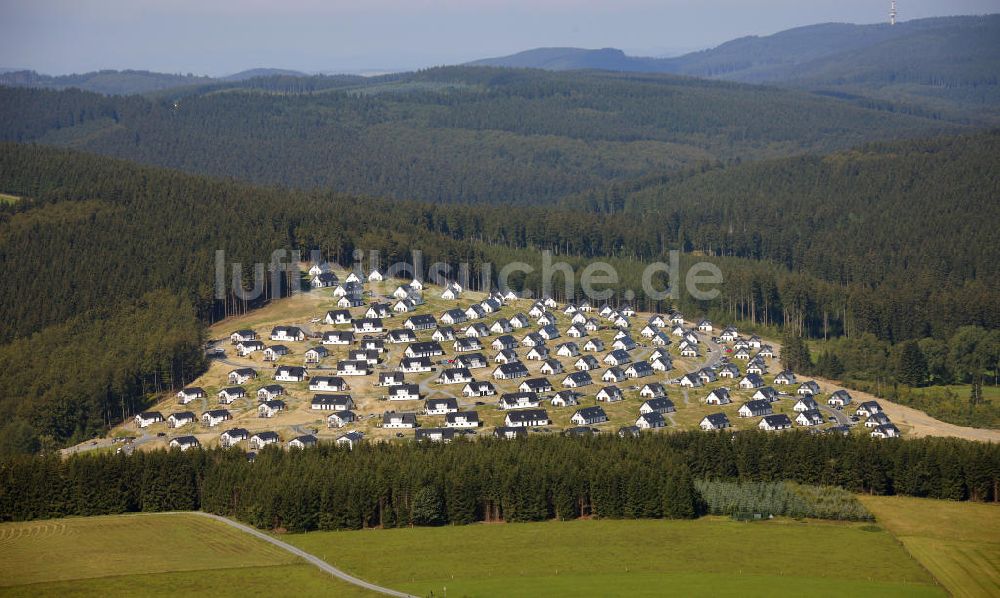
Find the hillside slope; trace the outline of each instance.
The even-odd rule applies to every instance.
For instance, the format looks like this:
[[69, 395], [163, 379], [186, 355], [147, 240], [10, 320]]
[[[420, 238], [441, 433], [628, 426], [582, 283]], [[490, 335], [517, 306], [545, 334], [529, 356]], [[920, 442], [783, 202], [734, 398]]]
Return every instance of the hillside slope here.
[[779, 157], [802, 152], [828, 152], [875, 140], [954, 133], [962, 129], [952, 124], [795, 91], [665, 76], [600, 72], [572, 73], [451, 67], [379, 79], [274, 77], [223, 88], [211, 85], [153, 99], [134, 97], [106, 97], [82, 92], [0, 88], [0, 139], [65, 146], [201, 174], [297, 187], [333, 187], [341, 191], [429, 201], [541, 204], [614, 180], [682, 170], [706, 163]]
[[729, 41], [717, 47], [673, 58], [659, 59], [627, 56], [617, 49], [541, 48], [503, 57], [480, 60], [473, 64], [559, 70], [598, 69], [617, 71], [667, 73], [754, 83], [773, 83], [880, 99], [919, 106], [928, 111], [949, 117], [1000, 122], [1000, 43], [1000, 15], [922, 19], [892, 25], [884, 24], [862, 25], [831, 23], [795, 28], [766, 36], [750, 36]]

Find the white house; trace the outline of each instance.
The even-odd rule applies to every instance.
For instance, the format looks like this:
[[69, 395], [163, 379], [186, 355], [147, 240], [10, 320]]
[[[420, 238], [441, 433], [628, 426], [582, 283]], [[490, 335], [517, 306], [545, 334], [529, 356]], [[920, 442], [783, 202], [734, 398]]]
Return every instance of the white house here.
[[318, 411], [347, 411], [355, 408], [355, 404], [351, 396], [346, 394], [316, 394], [313, 398], [310, 404], [311, 410]]
[[502, 394], [497, 406], [502, 410], [525, 409], [539, 407], [540, 400], [537, 394], [533, 392], [516, 392]]
[[579, 404], [579, 394], [570, 390], [563, 390], [554, 394], [550, 400], [550, 402], [553, 407], [560, 407], [575, 406]]
[[810, 380], [802, 383], [797, 390], [797, 394], [800, 396], [811, 396], [820, 394], [820, 389], [818, 384], [814, 381]]
[[347, 424], [355, 422], [357, 418], [353, 411], [345, 410], [343, 411], [337, 411], [330, 414], [327, 418], [327, 426], [330, 428], [340, 428], [346, 426]]
[[739, 408], [738, 413], [739, 417], [754, 417], [768, 415], [772, 413], [771, 403], [761, 400], [752, 400], [745, 403]]
[[214, 427], [222, 423], [231, 419], [232, 417], [229, 411], [224, 409], [219, 409], [217, 410], [211, 410], [203, 412], [201, 416], [201, 420], [202, 424], [208, 427]]
[[812, 409], [799, 412], [794, 421], [801, 426], [814, 426], [824, 424], [824, 417], [818, 409]]
[[321, 360], [329, 355], [329, 351], [324, 346], [319, 346], [308, 349], [304, 354], [304, 363], [311, 364], [319, 363]]
[[310, 379], [309, 386], [309, 391], [335, 391], [337, 392], [347, 390], [348, 386], [342, 378], [329, 376], [315, 376]]
[[651, 429], [662, 428], [666, 426], [666, 422], [664, 418], [660, 413], [655, 412], [645, 413], [639, 415], [634, 424], [641, 430], [647, 430]]
[[249, 438], [249, 432], [243, 428], [232, 428], [221, 433], [219, 438], [220, 446], [224, 448], [229, 448]]
[[398, 413], [390, 411], [383, 414], [382, 423], [382, 428], [393, 429], [411, 429], [417, 426], [416, 414], [410, 413]]
[[266, 401], [258, 405], [258, 417], [267, 418], [271, 418], [287, 408], [284, 402], [279, 400], [272, 400], [270, 401]]
[[363, 432], [351, 431], [340, 436], [335, 440], [336, 446], [344, 446], [352, 450], [360, 444], [363, 440]]
[[447, 413], [445, 417], [445, 426], [449, 428], [465, 429], [470, 428], [478, 428], [481, 424], [477, 411], [458, 411]]
[[590, 374], [586, 371], [572, 372], [564, 378], [561, 383], [564, 386], [570, 388], [578, 388], [587, 386], [593, 383], [593, 380]]
[[203, 398], [207, 395], [202, 388], [196, 387], [189, 387], [181, 390], [176, 395], [181, 404], [186, 404], [196, 399]]
[[607, 386], [603, 388], [597, 393], [596, 398], [598, 401], [611, 402], [617, 402], [625, 399], [621, 390], [616, 386]]
[[646, 383], [640, 390], [640, 396], [644, 398], [655, 398], [664, 397], [668, 394], [662, 383]]
[[581, 426], [598, 424], [607, 422], [608, 418], [604, 410], [598, 406], [580, 408], [571, 416], [570, 421], [575, 424]]
[[792, 423], [788, 416], [784, 414], [765, 415], [760, 421], [758, 425], [759, 429], [763, 430], [772, 431], [787, 429], [792, 428]]
[[502, 380], [503, 379], [514, 379], [522, 377], [527, 377], [529, 373], [526, 366], [520, 362], [513, 362], [509, 363], [500, 364], [493, 372], [494, 379]]
[[177, 428], [195, 421], [195, 417], [194, 413], [188, 411], [173, 413], [167, 417], [167, 423], [169, 428]]
[[390, 387], [389, 393], [387, 397], [389, 401], [405, 401], [420, 400], [419, 385], [415, 384], [399, 384]]
[[723, 405], [730, 404], [732, 400], [728, 389], [724, 388], [719, 388], [710, 392], [705, 401], [708, 405]]
[[425, 414], [430, 415], [444, 415], [450, 413], [454, 413], [458, 411], [458, 404], [456, 399], [452, 397], [447, 397], [443, 398], [425, 399], [424, 410]]
[[610, 367], [602, 374], [601, 379], [603, 382], [614, 383], [620, 382], [626, 379], [625, 373], [620, 367]]
[[298, 366], [279, 366], [275, 371], [274, 379], [277, 381], [292, 382], [299, 382], [303, 381], [308, 377], [308, 373], [305, 368]]
[[706, 416], [702, 419], [699, 425], [701, 429], [707, 431], [724, 429], [731, 426], [727, 416], [723, 413], [714, 413]]
[[294, 326], [277, 326], [272, 329], [270, 336], [270, 340], [275, 341], [303, 341], [306, 337], [305, 333], [299, 328]]
[[173, 438], [169, 442], [170, 448], [178, 448], [182, 451], [200, 447], [200, 443], [196, 437], [192, 436], [181, 436]]
[[545, 409], [523, 409], [525, 410], [512, 411], [507, 414], [505, 418], [505, 426], [510, 427], [525, 427], [546, 426], [550, 424], [550, 420]]
[[496, 390], [493, 384], [488, 381], [472, 381], [463, 386], [462, 394], [467, 397], [471, 397], [492, 396], [496, 394]]
[[639, 411], [641, 414], [654, 413], [665, 414], [675, 412], [676, 409], [672, 401], [664, 396], [647, 400], [640, 406]]
[[750, 390], [763, 387], [765, 384], [764, 380], [757, 374], [749, 374], [742, 379], [738, 384], [741, 389]]
[[268, 432], [258, 432], [251, 436], [249, 442], [249, 447], [253, 450], [259, 450], [270, 444], [274, 444], [280, 441], [278, 434], [274, 432], [266, 431]]
[[230, 387], [224, 388], [217, 394], [220, 404], [229, 404], [238, 399], [246, 397], [246, 392], [244, 388], [237, 386]]

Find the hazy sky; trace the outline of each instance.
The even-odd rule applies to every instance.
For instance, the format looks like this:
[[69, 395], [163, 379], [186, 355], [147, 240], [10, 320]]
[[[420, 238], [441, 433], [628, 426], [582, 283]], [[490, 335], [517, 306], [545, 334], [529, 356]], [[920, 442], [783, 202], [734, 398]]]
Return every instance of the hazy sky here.
[[[29, 68], [51, 74], [127, 68], [220, 75], [260, 66], [289, 68], [311, 72], [404, 69], [455, 63], [543, 46], [616, 47], [638, 55], [668, 55], [712, 46], [735, 37], [754, 34], [765, 35], [792, 27], [822, 22], [872, 23], [887, 20], [889, 0], [604, 0], [133, 0], [0, 0], [0, 67]], [[898, 0], [900, 20], [942, 15], [1000, 13], [1000, 0]]]

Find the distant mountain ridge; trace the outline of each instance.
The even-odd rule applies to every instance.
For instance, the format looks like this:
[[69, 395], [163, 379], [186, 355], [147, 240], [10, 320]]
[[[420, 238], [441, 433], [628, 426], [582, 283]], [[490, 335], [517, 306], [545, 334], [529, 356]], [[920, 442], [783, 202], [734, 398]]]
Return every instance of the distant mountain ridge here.
[[894, 39], [941, 30], [963, 30], [984, 26], [995, 28], [1000, 26], [1000, 15], [982, 16], [942, 17], [903, 22], [893, 26], [886, 24], [859, 25], [842, 23], [827, 23], [794, 28], [766, 36], [748, 36], [731, 40], [713, 48], [669, 58], [632, 57], [615, 48], [589, 49], [566, 47], [537, 48], [502, 57], [488, 58], [467, 63], [471, 65], [554, 70], [570, 70], [591, 69], [679, 74], [708, 78], [720, 78], [751, 82], [785, 79], [789, 74], [789, 69], [816, 60], [871, 47]]
[[163, 73], [141, 70], [104, 70], [78, 74], [54, 76], [42, 74], [32, 70], [0, 69], [0, 85], [11, 87], [33, 87], [59, 90], [73, 88], [109, 95], [118, 95], [141, 94], [182, 87], [223, 82], [238, 82], [260, 77], [288, 76], [293, 77], [308, 77], [305, 73], [295, 70], [271, 68], [254, 68], [218, 78], [204, 76]]
[[1000, 122], [1000, 27], [1000, 15], [943, 17], [888, 24], [861, 25], [830, 23], [800, 27], [761, 37], [752, 36], [735, 39], [710, 49], [670, 58], [632, 57], [617, 49], [539, 48], [507, 56], [474, 61], [473, 65], [554, 70], [603, 70], [670, 74], [753, 83], [787, 85], [848, 97], [852, 96], [909, 105], [917, 112], [942, 117]]

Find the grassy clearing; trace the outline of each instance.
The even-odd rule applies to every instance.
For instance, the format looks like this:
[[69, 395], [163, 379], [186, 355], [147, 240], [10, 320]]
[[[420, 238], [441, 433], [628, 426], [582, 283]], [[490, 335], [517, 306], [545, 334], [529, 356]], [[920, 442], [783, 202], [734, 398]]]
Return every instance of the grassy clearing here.
[[194, 595], [207, 595], [237, 598], [246, 597], [248, 588], [278, 596], [293, 590], [298, 596], [335, 596], [339, 598], [348, 598], [378, 595], [334, 579], [308, 564], [243, 567], [232, 569], [218, 569], [125, 575], [42, 583], [10, 587], [0, 587], [0, 595], [14, 597], [60, 596], [65, 597], [120, 596], [153, 596], [172, 597]]
[[13, 195], [2, 193], [0, 193], [0, 204], [12, 204], [20, 201], [20, 197]]
[[[869, 525], [781, 519], [757, 523], [740, 523], [716, 516], [693, 521], [613, 521], [603, 520], [345, 532], [317, 532], [283, 538], [365, 579], [420, 595], [447, 593], [474, 596], [581, 596], [690, 594], [694, 593], [800, 595], [807, 586], [811, 595], [944, 595], [931, 576], [910, 557], [889, 534]], [[857, 568], [858, 562], [879, 563], [878, 568]]]
[[863, 497], [862, 501], [875, 515], [880, 524], [893, 533], [910, 553], [924, 566], [955, 596], [1000, 596], [1000, 505], [943, 501], [903, 497]]
[[220, 523], [196, 516], [143, 514], [0, 524], [0, 595], [173, 595], [189, 593], [235, 595], [250, 584], [257, 589], [279, 593], [291, 584], [311, 595], [336, 592], [345, 596], [361, 595], [361, 590], [332, 578], [287, 552]]

